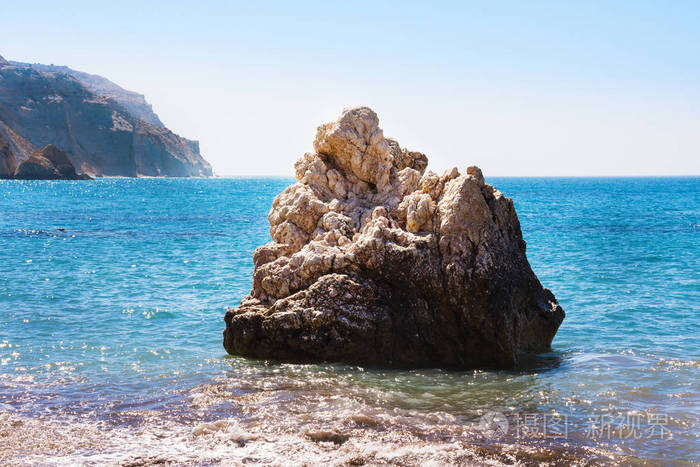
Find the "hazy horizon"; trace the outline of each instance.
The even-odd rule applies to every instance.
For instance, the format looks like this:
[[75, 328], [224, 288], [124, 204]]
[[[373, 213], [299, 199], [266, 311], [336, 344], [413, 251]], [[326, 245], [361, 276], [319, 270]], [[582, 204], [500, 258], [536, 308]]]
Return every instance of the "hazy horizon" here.
[[440, 172], [449, 167], [481, 166], [487, 178], [511, 176], [691, 176], [700, 174], [700, 60], [700, 3], [681, 2], [665, 5], [649, 2], [594, 2], [565, 4], [552, 2], [442, 3], [439, 7], [412, 2], [336, 4], [310, 2], [294, 5], [272, 2], [262, 6], [202, 2], [196, 6], [178, 2], [143, 4], [129, 1], [99, 6], [84, 2], [0, 5], [5, 33], [0, 55], [9, 60], [61, 65], [106, 77], [125, 88], [143, 94], [167, 127], [182, 136], [200, 141], [201, 152], [220, 176], [293, 176], [293, 162], [311, 148], [317, 125], [336, 119], [343, 107], [367, 104], [377, 112], [385, 135], [397, 139], [403, 147], [423, 152], [430, 158], [429, 169]]

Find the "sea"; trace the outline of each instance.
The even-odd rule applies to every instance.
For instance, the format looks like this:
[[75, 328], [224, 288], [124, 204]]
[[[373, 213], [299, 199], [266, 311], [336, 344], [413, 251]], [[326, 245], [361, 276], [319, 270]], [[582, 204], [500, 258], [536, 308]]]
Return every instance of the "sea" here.
[[252, 287], [252, 250], [270, 240], [267, 214], [274, 196], [295, 180], [287, 178], [141, 179], [113, 178], [90, 181], [0, 181], [0, 465], [564, 465], [605, 464], [634, 465], [696, 465], [700, 460], [700, 177], [677, 178], [490, 178], [486, 180], [514, 200], [533, 270], [567, 312], [549, 353], [527, 358], [515, 371], [408, 369], [350, 366], [337, 363], [295, 364], [228, 356], [222, 346], [225, 310], [236, 306]]

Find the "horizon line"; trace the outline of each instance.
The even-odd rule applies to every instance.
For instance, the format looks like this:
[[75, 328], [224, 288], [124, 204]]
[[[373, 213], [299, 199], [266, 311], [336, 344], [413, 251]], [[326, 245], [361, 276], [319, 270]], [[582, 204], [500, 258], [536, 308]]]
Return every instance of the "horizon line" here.
[[[484, 175], [485, 178], [695, 178], [700, 177], [700, 173], [695, 174], [662, 174], [658, 175], [646, 174], [604, 174], [582, 175], [488, 175]], [[295, 178], [295, 175], [253, 174], [220, 174], [216, 173], [210, 177], [201, 177], [204, 178]], [[156, 178], [176, 178], [174, 177], [153, 177]]]

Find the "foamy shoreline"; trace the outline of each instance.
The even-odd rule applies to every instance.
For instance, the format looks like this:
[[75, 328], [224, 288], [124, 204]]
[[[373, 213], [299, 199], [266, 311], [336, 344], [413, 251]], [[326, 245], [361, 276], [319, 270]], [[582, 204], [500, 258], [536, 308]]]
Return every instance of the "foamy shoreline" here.
[[267, 420], [261, 423], [251, 423], [232, 418], [203, 422], [179, 422], [144, 412], [142, 422], [126, 426], [71, 417], [60, 417], [56, 419], [20, 417], [4, 411], [0, 414], [2, 446], [0, 450], [0, 462], [11, 465], [197, 465], [433, 465], [510, 465], [514, 463], [548, 465], [583, 465], [589, 462], [628, 462], [634, 459], [624, 456], [615, 456], [596, 449], [577, 447], [551, 449], [536, 445], [487, 442], [457, 426], [450, 425], [414, 428], [396, 423], [385, 423], [367, 415], [348, 416], [341, 429], [314, 429], [314, 424], [304, 425], [304, 416], [291, 417], [287, 420]]

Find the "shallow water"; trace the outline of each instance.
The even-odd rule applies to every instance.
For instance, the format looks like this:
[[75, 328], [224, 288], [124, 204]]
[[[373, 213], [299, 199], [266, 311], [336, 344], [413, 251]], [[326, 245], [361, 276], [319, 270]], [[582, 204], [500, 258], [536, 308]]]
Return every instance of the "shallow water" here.
[[235, 305], [251, 289], [252, 249], [268, 240], [267, 212], [273, 196], [293, 181], [288, 179], [108, 179], [91, 182], [0, 181], [0, 440], [0, 463], [232, 463], [464, 463], [561, 462], [684, 463], [700, 459], [700, 178], [487, 179], [515, 201], [532, 266], [544, 285], [553, 291], [568, 314], [553, 343], [553, 351], [525, 363], [522, 369], [513, 372], [372, 369], [337, 365], [294, 365], [227, 357], [220, 343], [224, 310]]

